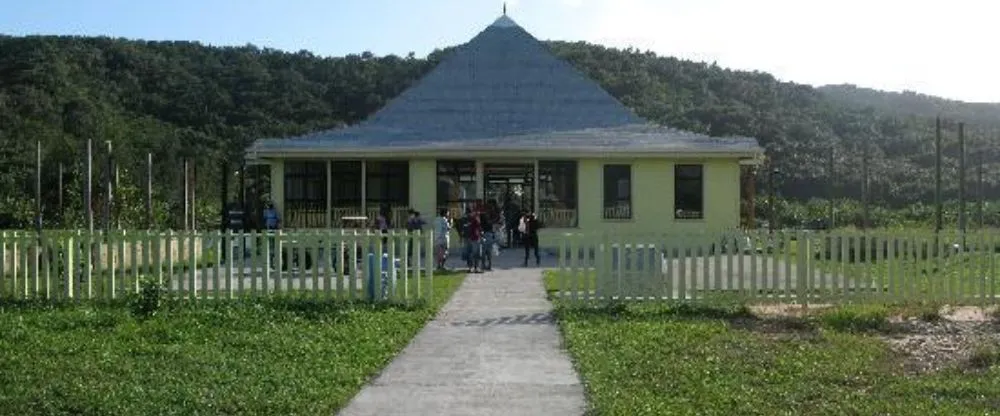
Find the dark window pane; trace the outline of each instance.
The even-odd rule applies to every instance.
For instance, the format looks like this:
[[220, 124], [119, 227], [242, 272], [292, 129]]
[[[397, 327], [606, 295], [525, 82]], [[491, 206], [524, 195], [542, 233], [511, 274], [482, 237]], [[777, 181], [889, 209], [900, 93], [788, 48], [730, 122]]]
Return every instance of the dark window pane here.
[[704, 187], [703, 172], [703, 166], [690, 164], [688, 165], [675, 165], [674, 173], [675, 205], [675, 218], [682, 219], [699, 219], [703, 218]]
[[608, 219], [631, 219], [631, 166], [622, 164], [604, 165], [604, 186], [603, 191], [604, 201], [603, 218]]

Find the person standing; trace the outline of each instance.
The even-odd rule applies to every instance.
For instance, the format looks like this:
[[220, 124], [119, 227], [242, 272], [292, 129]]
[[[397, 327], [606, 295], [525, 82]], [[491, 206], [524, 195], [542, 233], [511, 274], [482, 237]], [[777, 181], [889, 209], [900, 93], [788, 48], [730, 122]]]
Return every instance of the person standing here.
[[436, 263], [436, 268], [441, 271], [446, 270], [446, 262], [450, 247], [450, 234], [452, 227], [452, 222], [450, 216], [450, 212], [446, 207], [440, 210], [439, 215], [435, 220], [433, 232], [434, 232]]
[[523, 266], [527, 267], [529, 257], [531, 250], [534, 250], [534, 255], [536, 262], [536, 266], [540, 264], [540, 258], [538, 250], [539, 241], [538, 232], [541, 226], [534, 213], [535, 212], [528, 212], [522, 219], [523, 227], [518, 227], [523, 229], [522, 234], [522, 241], [524, 248], [524, 259]]
[[424, 220], [421, 217], [419, 212], [411, 209], [410, 212], [410, 216], [407, 222], [407, 230], [410, 235], [408, 239], [407, 252], [407, 259], [413, 259], [413, 234], [422, 230], [425, 224]]
[[463, 217], [460, 221], [459, 232], [463, 242], [463, 258], [466, 262], [469, 273], [478, 273], [480, 255], [479, 251], [482, 234], [481, 222], [478, 213], [469, 208]]
[[281, 223], [279, 215], [272, 201], [268, 201], [263, 212], [264, 223], [268, 241], [268, 249], [269, 254], [268, 259], [268, 265], [270, 268], [274, 268], [275, 250], [275, 241], [274, 232], [279, 229], [280, 229]]

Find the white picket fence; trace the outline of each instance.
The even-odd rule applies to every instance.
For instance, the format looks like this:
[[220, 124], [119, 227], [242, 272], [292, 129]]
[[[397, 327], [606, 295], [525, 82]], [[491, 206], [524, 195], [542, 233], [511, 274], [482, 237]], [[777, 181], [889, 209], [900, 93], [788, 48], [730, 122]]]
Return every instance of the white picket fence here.
[[828, 303], [925, 301], [983, 304], [996, 302], [1000, 284], [997, 273], [1000, 248], [1000, 233], [993, 231], [971, 234], [919, 232], [907, 233], [873, 232], [869, 233], [786, 231], [772, 233], [731, 231], [719, 233], [646, 235], [565, 233], [552, 242], [559, 260], [555, 278], [556, 294], [564, 300], [585, 301], [702, 301]]
[[153, 279], [175, 297], [192, 300], [225, 299], [290, 293], [308, 297], [379, 300], [407, 300], [431, 297], [433, 281], [433, 236], [429, 233], [394, 231], [387, 235], [364, 230], [325, 230], [319, 231], [233, 233], [229, 232], [118, 231], [90, 233], [81, 231], [0, 232], [0, 299], [78, 299], [106, 300], [123, 298], [140, 290], [142, 279]]

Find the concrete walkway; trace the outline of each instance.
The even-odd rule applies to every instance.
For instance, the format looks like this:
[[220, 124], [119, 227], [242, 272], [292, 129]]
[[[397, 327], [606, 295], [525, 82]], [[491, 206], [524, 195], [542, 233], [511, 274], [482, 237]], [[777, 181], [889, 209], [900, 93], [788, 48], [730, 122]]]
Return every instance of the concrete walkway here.
[[495, 271], [469, 275], [453, 297], [438, 314], [370, 385], [366, 386], [340, 414], [344, 416], [383, 415], [542, 415], [547, 416], [582, 415], [585, 410], [584, 390], [562, 345], [561, 337], [551, 315], [552, 305], [546, 298], [541, 279], [542, 268], [520, 268], [521, 252], [509, 251], [495, 259]]

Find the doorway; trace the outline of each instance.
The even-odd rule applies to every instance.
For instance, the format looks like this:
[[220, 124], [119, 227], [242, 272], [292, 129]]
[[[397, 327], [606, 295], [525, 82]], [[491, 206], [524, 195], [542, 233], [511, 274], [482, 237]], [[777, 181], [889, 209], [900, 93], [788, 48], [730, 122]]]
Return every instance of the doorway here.
[[500, 209], [500, 216], [503, 221], [502, 237], [506, 247], [517, 247], [520, 242], [520, 234], [516, 231], [522, 210], [533, 210], [536, 193], [534, 178], [534, 163], [485, 163], [483, 168], [484, 196], [487, 204], [496, 203]]

